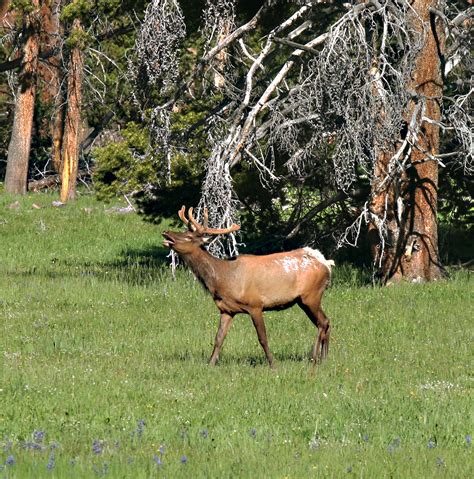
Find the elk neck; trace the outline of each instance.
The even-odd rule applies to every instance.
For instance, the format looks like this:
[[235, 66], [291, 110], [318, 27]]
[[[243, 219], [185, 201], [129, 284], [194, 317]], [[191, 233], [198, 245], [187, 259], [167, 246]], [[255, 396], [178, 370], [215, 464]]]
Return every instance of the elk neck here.
[[182, 255], [183, 260], [193, 272], [199, 281], [201, 281], [208, 290], [214, 295], [217, 289], [225, 269], [227, 261], [216, 258], [203, 249], [199, 248], [188, 254]]

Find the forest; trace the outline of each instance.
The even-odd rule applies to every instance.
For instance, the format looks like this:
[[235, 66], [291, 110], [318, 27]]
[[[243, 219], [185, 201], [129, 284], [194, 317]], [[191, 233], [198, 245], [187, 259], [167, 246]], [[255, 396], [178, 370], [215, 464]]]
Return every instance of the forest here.
[[[0, 477], [156, 477], [342, 477], [470, 477], [472, 446], [472, 352], [467, 338], [472, 334], [472, 277], [474, 244], [472, 0], [0, 0], [0, 281], [1, 351], [5, 366], [0, 385]], [[264, 314], [276, 368], [270, 372], [249, 319], [235, 321], [215, 367], [207, 366], [218, 317], [213, 301], [163, 238], [163, 232], [184, 230], [184, 223], [230, 233], [216, 236], [205, 247], [213, 256], [234, 261], [242, 254], [266, 255], [306, 247], [320, 250], [334, 267], [322, 304], [331, 322], [331, 348], [325, 361], [311, 361], [308, 352], [314, 341], [314, 326], [298, 308]], [[195, 212], [191, 224], [181, 211], [183, 205]]]
[[444, 264], [468, 264], [473, 252], [461, 244], [472, 243], [472, 133], [470, 119], [472, 100], [472, 62], [469, 37], [473, 9], [468, 2], [350, 2], [324, 1], [302, 2], [166, 1], [143, 2], [78, 0], [74, 1], [2, 1], [1, 125], [0, 168], [4, 191], [16, 194], [57, 188], [59, 201], [66, 203], [86, 191], [107, 202], [121, 196], [134, 203], [145, 219], [157, 222], [175, 215], [181, 205], [209, 208], [212, 226], [220, 227], [241, 222], [243, 234], [210, 247], [215, 254], [236, 254], [240, 251], [270, 252], [313, 244], [340, 260], [372, 268], [374, 281], [431, 280], [446, 276]]

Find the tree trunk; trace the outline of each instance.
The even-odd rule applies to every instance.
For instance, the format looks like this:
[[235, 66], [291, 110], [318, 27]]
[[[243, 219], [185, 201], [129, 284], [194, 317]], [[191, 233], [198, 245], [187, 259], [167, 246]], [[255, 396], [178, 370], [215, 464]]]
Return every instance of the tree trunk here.
[[33, 120], [39, 48], [39, 42], [38, 33], [40, 29], [41, 19], [38, 10], [40, 0], [33, 0], [34, 11], [27, 15], [23, 32], [25, 39], [23, 50], [23, 59], [18, 79], [18, 86], [16, 97], [12, 133], [9, 146], [5, 182], [5, 190], [10, 193], [19, 194], [25, 194], [27, 189], [27, 180]]
[[0, 0], [0, 18], [2, 21], [4, 17], [7, 13], [9, 8], [10, 0]]
[[[68, 71], [67, 94], [67, 108], [65, 116], [65, 122], [62, 152], [61, 187], [60, 200], [65, 202], [76, 197], [76, 183], [78, 171], [80, 141], [79, 137], [81, 122], [82, 87], [83, 75], [83, 55], [80, 48], [77, 44], [71, 51]], [[73, 31], [79, 32], [83, 30], [79, 19], [75, 19], [73, 23]]]
[[39, 76], [42, 78], [41, 101], [52, 113], [42, 119], [41, 129], [42, 133], [52, 137], [51, 157], [54, 170], [59, 173], [61, 169], [61, 151], [64, 122], [64, 93], [61, 87], [63, 71], [59, 51], [60, 19], [60, 14], [61, 0], [47, 0], [43, 3], [42, 10], [43, 25], [41, 37], [41, 43], [43, 51], [57, 51], [57, 53], [49, 58], [48, 62], [40, 63], [39, 68]]
[[[429, 155], [437, 155], [439, 148], [439, 126], [423, 120], [419, 114], [421, 125], [417, 140], [417, 148], [412, 148], [409, 167], [398, 181], [389, 182], [382, 188], [382, 181], [388, 173], [390, 154], [381, 153], [375, 169], [375, 176], [372, 186], [372, 210], [380, 218], [386, 215], [386, 230], [384, 250], [375, 246], [377, 225], [373, 223], [369, 228], [374, 258], [380, 267], [380, 275], [384, 283], [399, 281], [403, 279], [415, 282], [436, 280], [442, 277], [444, 273], [439, 260], [438, 246], [437, 217], [438, 162], [429, 159]], [[406, 115], [407, 121], [412, 118], [417, 102], [424, 102], [423, 116], [433, 121], [439, 122], [441, 117], [440, 105], [442, 100], [443, 87], [441, 58], [444, 48], [444, 37], [442, 26], [435, 25], [435, 18], [429, 13], [429, 8], [438, 2], [432, 0], [414, 0], [411, 26], [424, 37], [424, 44], [418, 55], [414, 71], [408, 88], [417, 93], [418, 99], [412, 100], [408, 106]]]

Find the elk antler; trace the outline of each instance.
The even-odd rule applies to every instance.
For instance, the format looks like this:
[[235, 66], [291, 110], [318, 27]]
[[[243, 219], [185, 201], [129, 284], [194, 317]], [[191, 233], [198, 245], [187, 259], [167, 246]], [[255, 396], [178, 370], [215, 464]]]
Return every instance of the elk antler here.
[[179, 217], [188, 227], [192, 231], [196, 231], [201, 234], [210, 234], [215, 235], [231, 233], [240, 229], [240, 225], [232, 224], [230, 227], [222, 229], [208, 228], [208, 212], [207, 208], [204, 208], [203, 215], [203, 225], [199, 224], [195, 219], [193, 215], [193, 207], [189, 208], [188, 212], [188, 216], [189, 220], [185, 217], [185, 206], [182, 206], [178, 213]]
[[224, 229], [220, 229], [206, 228], [204, 232], [206, 234], [211, 234], [215, 235], [231, 233], [232, 232], [240, 230], [240, 226], [236, 224], [233, 224], [229, 227]]
[[178, 215], [185, 225], [187, 225], [189, 230], [191, 231], [195, 231], [194, 227], [193, 226], [185, 216], [185, 206], [183, 205], [181, 209], [178, 211]]
[[193, 226], [194, 226], [195, 230], [199, 232], [199, 233], [203, 233], [204, 231], [204, 227], [198, 223], [195, 219], [193, 215], [193, 207], [190, 207], [188, 211], [188, 217]]

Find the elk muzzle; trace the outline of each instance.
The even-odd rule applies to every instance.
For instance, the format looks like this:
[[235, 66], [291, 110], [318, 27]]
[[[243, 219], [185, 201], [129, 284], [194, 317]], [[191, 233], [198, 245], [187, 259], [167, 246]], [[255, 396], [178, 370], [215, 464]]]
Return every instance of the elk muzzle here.
[[169, 231], [165, 231], [167, 232], [162, 233], [162, 236], [166, 239], [162, 242], [165, 247], [172, 248], [175, 242], [174, 233]]

